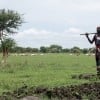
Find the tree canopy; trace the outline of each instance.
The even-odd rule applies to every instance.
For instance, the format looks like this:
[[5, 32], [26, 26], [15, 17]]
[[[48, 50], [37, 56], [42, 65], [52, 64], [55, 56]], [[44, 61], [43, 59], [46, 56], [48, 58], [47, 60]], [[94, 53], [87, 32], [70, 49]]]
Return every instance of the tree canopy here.
[[[14, 10], [9, 10], [1, 9], [0, 12], [0, 31], [7, 33], [15, 33], [15, 31], [13, 30], [20, 28], [18, 27], [22, 24], [23, 20], [22, 16], [18, 13], [13, 11]], [[3, 34], [4, 34], [4, 33], [3, 32]]]
[[1, 44], [3, 55], [4, 60], [6, 60], [6, 58], [8, 54], [8, 50], [9, 46], [11, 46], [13, 42], [14, 41], [10, 39], [6, 39], [8, 38], [8, 35], [16, 33], [16, 29], [17, 31], [19, 29], [19, 25], [20, 27], [23, 22], [23, 19], [21, 15], [18, 13], [12, 10], [8, 10], [2, 9], [0, 11], [0, 36]]

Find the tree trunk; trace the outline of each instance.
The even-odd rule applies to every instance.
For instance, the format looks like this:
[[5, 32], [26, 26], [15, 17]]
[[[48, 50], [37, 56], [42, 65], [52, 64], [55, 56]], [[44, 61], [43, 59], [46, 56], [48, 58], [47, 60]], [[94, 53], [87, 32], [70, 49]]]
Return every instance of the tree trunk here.
[[6, 46], [3, 44], [2, 45], [2, 53], [3, 51], [2, 63], [6, 63], [7, 61], [8, 54], [8, 50]]

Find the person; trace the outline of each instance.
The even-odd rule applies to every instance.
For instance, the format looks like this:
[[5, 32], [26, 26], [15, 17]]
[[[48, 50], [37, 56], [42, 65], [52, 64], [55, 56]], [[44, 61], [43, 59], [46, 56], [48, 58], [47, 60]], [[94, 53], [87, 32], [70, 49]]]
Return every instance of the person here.
[[100, 76], [100, 27], [97, 27], [97, 31], [95, 35], [94, 35], [92, 39], [90, 39], [88, 35], [90, 34], [87, 33], [85, 34], [88, 40], [91, 44], [94, 43], [95, 43], [95, 57], [97, 69], [97, 76]]

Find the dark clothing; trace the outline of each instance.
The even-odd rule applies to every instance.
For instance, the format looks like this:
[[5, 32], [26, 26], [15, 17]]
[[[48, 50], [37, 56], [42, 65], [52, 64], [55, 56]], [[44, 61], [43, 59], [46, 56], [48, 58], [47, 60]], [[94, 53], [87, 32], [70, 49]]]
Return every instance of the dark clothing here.
[[87, 37], [90, 43], [96, 42], [95, 43], [96, 48], [95, 55], [96, 62], [97, 70], [97, 75], [99, 75], [100, 77], [100, 35], [96, 34], [96, 36], [95, 34], [92, 40], [90, 40], [90, 39], [87, 35]]
[[96, 51], [95, 58], [96, 56], [96, 65], [99, 66], [100, 66], [100, 52]]
[[[97, 71], [97, 75], [100, 76], [100, 51], [96, 49], [96, 51], [95, 55], [96, 61]], [[98, 49], [99, 49], [99, 48], [98, 47]]]
[[96, 49], [96, 54], [95, 52], [96, 60], [96, 65], [99, 66], [100, 66], [100, 36], [96, 35], [95, 34], [94, 38]]
[[96, 42], [95, 43], [96, 49], [95, 53], [96, 63], [97, 66], [100, 66], [100, 60], [99, 62], [100, 56], [100, 35], [99, 37], [96, 33], [96, 36], [95, 34], [92, 40], [90, 40], [90, 39], [87, 35], [87, 37], [90, 43]]

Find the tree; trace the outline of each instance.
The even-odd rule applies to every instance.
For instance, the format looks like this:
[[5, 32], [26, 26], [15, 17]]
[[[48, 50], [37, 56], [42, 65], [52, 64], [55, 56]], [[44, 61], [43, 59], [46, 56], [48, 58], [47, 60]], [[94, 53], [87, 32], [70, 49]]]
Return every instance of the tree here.
[[89, 50], [89, 53], [95, 53], [95, 48], [89, 48], [88, 52]]
[[50, 52], [53, 53], [60, 53], [62, 51], [62, 47], [58, 45], [51, 45], [49, 48]]
[[87, 52], [90, 51], [86, 48], [85, 48], [81, 51], [83, 51], [83, 54], [89, 53]]
[[32, 53], [35, 52], [33, 53], [38, 53], [39, 52], [38, 48], [32, 48]]
[[[35, 52], [39, 52], [38, 48], [34, 48], [29, 47], [25, 48], [25, 52], [31, 53]], [[24, 49], [24, 48], [23, 47], [23, 49]]]
[[[15, 39], [8, 38], [6, 40], [5, 38], [3, 42], [2, 40], [1, 49], [2, 47], [3, 56], [5, 57], [8, 56], [9, 49], [10, 51], [14, 46], [15, 48], [16, 44], [14, 40]], [[7, 56], [5, 56], [5, 55], [6, 55]], [[5, 58], [5, 59], [6, 59], [7, 58]]]
[[20, 25], [23, 23], [23, 20], [20, 14], [16, 12], [12, 11], [14, 10], [9, 10], [1, 9], [0, 12], [0, 38], [2, 47], [5, 47], [1, 49], [3, 50], [3, 56], [4, 62], [6, 62], [5, 58], [7, 57], [6, 53], [7, 54], [6, 52], [8, 52], [4, 49], [6, 49], [6, 46], [4, 46], [4, 41], [6, 41], [8, 35], [13, 34], [17, 33], [16, 32], [16, 30], [18, 30]]
[[40, 48], [40, 52], [45, 53], [47, 53], [48, 49], [46, 47], [42, 46]]
[[13, 48], [13, 52], [16, 53], [24, 53], [25, 52], [25, 48], [17, 46]]
[[66, 48], [61, 50], [63, 51], [61, 52], [65, 53], [69, 53], [70, 51], [70, 49]]
[[81, 51], [79, 47], [73, 47], [71, 50], [72, 53], [80, 53]]

